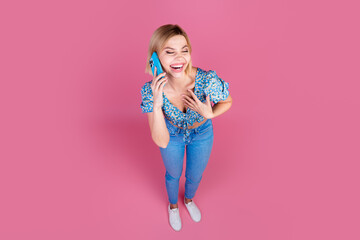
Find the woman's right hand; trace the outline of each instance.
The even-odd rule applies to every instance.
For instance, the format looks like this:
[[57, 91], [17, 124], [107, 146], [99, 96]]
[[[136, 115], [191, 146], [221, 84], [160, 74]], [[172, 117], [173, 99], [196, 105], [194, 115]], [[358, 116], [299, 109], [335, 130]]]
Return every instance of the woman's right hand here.
[[[154, 75], [153, 80], [152, 79], [151, 87], [153, 95], [153, 108], [156, 109], [161, 109], [163, 104], [163, 88], [167, 80], [166, 72], [160, 73], [162, 74], [157, 75], [157, 69], [155, 66]], [[159, 79], [163, 76], [164, 76], [160, 81]]]

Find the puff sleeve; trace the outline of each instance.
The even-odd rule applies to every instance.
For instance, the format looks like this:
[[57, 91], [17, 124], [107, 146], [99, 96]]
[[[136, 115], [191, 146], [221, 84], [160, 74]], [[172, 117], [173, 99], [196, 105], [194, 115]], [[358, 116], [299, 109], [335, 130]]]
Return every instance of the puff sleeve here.
[[205, 95], [210, 97], [210, 101], [211, 101], [215, 104], [219, 102], [220, 101], [226, 100], [229, 95], [229, 83], [220, 78], [216, 73], [216, 71], [210, 70], [207, 74], [205, 83], [205, 87], [204, 91]]
[[144, 113], [153, 112], [153, 97], [152, 90], [150, 84], [150, 82], [146, 82], [141, 89], [141, 94], [142, 100], [140, 106], [143, 114]]

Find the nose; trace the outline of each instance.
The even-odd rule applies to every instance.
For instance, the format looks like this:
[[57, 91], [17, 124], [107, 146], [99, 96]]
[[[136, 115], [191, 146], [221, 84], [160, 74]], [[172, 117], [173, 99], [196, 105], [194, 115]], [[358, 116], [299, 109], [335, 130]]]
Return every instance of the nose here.
[[185, 58], [181, 55], [183, 54], [177, 54], [175, 57], [176, 62], [181, 62], [185, 61]]

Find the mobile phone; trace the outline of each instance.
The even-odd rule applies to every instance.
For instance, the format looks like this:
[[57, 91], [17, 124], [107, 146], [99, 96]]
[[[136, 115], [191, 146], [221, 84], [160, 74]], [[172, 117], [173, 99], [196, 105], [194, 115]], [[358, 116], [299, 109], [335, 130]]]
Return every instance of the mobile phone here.
[[[163, 72], [160, 61], [156, 52], [154, 51], [149, 61], [149, 62], [153, 75], [155, 75], [155, 66], [157, 70], [157, 74], [156, 76], [162, 73], [163, 73]], [[160, 79], [164, 77], [164, 76], [160, 78]]]

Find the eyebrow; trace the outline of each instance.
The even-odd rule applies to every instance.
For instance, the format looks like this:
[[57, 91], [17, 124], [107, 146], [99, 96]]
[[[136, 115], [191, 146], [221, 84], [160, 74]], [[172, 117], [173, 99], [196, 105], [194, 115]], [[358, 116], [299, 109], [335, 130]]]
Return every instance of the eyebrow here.
[[[176, 50], [173, 48], [169, 47], [165, 47], [164, 50], [168, 48], [171, 49]], [[185, 45], [181, 48], [183, 48], [187, 47], [187, 45]]]

